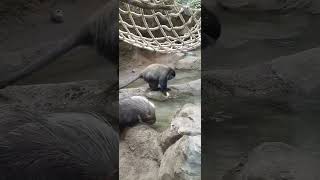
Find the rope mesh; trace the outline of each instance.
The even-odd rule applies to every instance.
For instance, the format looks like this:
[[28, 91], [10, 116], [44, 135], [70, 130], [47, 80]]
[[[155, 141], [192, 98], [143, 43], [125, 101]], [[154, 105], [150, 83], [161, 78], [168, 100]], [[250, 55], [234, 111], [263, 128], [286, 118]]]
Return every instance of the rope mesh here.
[[161, 3], [166, 5], [171, 5], [174, 7], [170, 10], [150, 9], [145, 9], [122, 2], [120, 2], [119, 11], [119, 39], [132, 45], [149, 50], [163, 53], [180, 52], [184, 52], [189, 51], [198, 47], [201, 45], [201, 9], [193, 9], [179, 4], [173, 0], [168, 4], [168, 0], [166, 2], [157, 0], [149, 0], [153, 3], [157, 4]]

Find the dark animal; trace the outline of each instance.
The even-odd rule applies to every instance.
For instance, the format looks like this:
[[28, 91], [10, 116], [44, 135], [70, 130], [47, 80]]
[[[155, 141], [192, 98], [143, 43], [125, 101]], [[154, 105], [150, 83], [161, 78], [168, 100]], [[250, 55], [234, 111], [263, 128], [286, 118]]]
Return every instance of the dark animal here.
[[221, 34], [221, 24], [218, 18], [214, 13], [209, 10], [208, 10], [203, 4], [201, 8], [202, 22], [202, 36], [201, 47], [204, 48], [208, 47], [209, 46], [213, 44], [209, 41], [209, 37], [213, 39], [215, 40], [213, 41], [217, 41]]
[[[17, 71], [10, 71], [6, 73], [0, 72], [3, 74], [0, 78], [0, 87], [4, 87], [13, 83], [19, 80], [37, 70], [38, 70], [47, 65], [74, 48], [82, 45], [91, 46], [95, 48], [99, 54], [103, 55], [106, 58], [117, 64], [118, 62], [118, 19], [118, 0], [107, 0], [103, 8], [101, 9], [94, 15], [76, 32], [71, 34], [64, 39], [56, 43], [54, 48], [47, 50], [46, 53], [32, 60], [30, 64], [22, 64]], [[34, 54], [38, 54], [37, 50]]]
[[3, 180], [66, 180], [107, 180], [118, 179], [118, 162], [119, 140], [118, 133], [112, 129], [108, 121], [96, 115], [89, 113], [55, 113], [43, 115], [20, 108], [12, 106], [4, 106], [0, 108], [0, 179]]
[[133, 97], [128, 97], [120, 99], [119, 102], [119, 128], [121, 132], [125, 127], [131, 127], [135, 125], [140, 122], [146, 123], [149, 124], [154, 124], [156, 120], [155, 109], [155, 105], [146, 98], [142, 96], [131, 96]]
[[120, 89], [125, 87], [140, 78], [142, 78], [148, 83], [151, 90], [159, 90], [159, 84], [160, 86], [160, 91], [164, 92], [168, 90], [167, 85], [168, 80], [170, 80], [174, 78], [176, 74], [175, 73], [174, 69], [165, 65], [161, 64], [152, 64], [147, 67], [137, 76], [132, 79], [124, 85], [120, 86]]
[[[118, 53], [119, 49], [118, 44], [119, 31], [118, 24], [118, 16], [119, 0], [105, 0], [106, 4], [81, 27], [78, 31], [71, 34], [64, 39], [56, 43], [53, 49], [46, 50], [46, 53], [32, 60], [31, 64], [21, 64], [17, 71], [9, 71], [1, 74], [0, 79], [0, 88], [3, 88], [31, 74], [31, 73], [40, 69], [47, 65], [74, 48], [82, 45], [91, 46], [95, 48], [99, 54], [110, 60], [116, 64], [118, 64]], [[154, 9], [171, 9], [172, 7], [168, 5], [162, 5], [153, 3], [149, 4], [144, 3], [138, 0], [120, 0], [120, 1], [132, 4], [139, 7], [147, 9], [153, 8]], [[34, 54], [38, 54], [40, 50], [35, 50]]]

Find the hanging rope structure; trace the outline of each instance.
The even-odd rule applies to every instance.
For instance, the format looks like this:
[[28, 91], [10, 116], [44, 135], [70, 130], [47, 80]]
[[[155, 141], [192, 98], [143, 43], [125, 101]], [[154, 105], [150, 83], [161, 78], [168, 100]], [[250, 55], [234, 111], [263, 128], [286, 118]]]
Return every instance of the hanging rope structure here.
[[195, 49], [201, 45], [201, 12], [200, 8], [193, 8], [179, 4], [174, 0], [148, 0], [148, 2], [135, 0], [121, 0], [119, 7], [119, 39], [134, 46], [145, 49], [162, 53], [185, 52]]

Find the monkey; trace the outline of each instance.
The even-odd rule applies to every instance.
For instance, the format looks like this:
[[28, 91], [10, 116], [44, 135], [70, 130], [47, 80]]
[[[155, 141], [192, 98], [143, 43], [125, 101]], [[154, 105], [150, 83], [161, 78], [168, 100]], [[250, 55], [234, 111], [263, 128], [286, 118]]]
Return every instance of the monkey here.
[[0, 107], [0, 172], [2, 180], [22, 179], [27, 180], [41, 179], [42, 180], [96, 180], [114, 180], [118, 179], [118, 171], [119, 162], [118, 158], [119, 146], [119, 135], [103, 117], [90, 113], [68, 112], [43, 113], [32, 111], [28, 109], [14, 105], [4, 105]]
[[208, 38], [210, 37], [214, 39], [215, 42], [220, 38], [221, 34], [221, 24], [219, 19], [214, 13], [209, 10], [202, 4], [201, 8], [202, 20], [203, 24], [202, 25], [202, 39], [201, 44], [203, 49], [207, 47], [212, 44], [209, 40]]
[[118, 59], [118, 53], [113, 53], [118, 51], [118, 5], [117, 0], [107, 0], [104, 6], [93, 15], [89, 19], [79, 30], [75, 32], [70, 34], [65, 38], [63, 40], [57, 41], [56, 47], [55, 47], [44, 54], [34, 59], [31, 63], [22, 65], [17, 71], [5, 73], [0, 78], [0, 86], [3, 88], [29, 75], [33, 72], [40, 69], [49, 64], [55, 60], [59, 57], [68, 52], [74, 48], [82, 45], [94, 47], [99, 54], [110, 60], [117, 65]]
[[[10, 71], [3, 73], [0, 77], [0, 88], [4, 88], [7, 86], [12, 84], [51, 63], [59, 57], [63, 55], [73, 49], [79, 46], [87, 46], [94, 47], [98, 53], [118, 66], [118, 53], [119, 49], [118, 42], [119, 38], [118, 17], [118, 0], [106, 0], [104, 6], [93, 15], [89, 19], [86, 23], [83, 24], [81, 28], [77, 31], [70, 34], [62, 40], [58, 41], [55, 48], [51, 49], [44, 54], [36, 58], [29, 64], [21, 64], [17, 71]], [[173, 8], [168, 5], [164, 5], [152, 4], [145, 3], [138, 0], [120, 0], [123, 2], [131, 3], [136, 6], [143, 8], [169, 9]], [[35, 50], [34, 54], [38, 54], [38, 50]]]
[[148, 124], [153, 124], [156, 122], [155, 107], [153, 103], [151, 102], [146, 98], [142, 96], [131, 96], [133, 97], [129, 97], [121, 98], [119, 100], [119, 127], [120, 131], [124, 131], [122, 130], [127, 127], [131, 127], [141, 122]]
[[119, 87], [121, 89], [128, 86], [128, 85], [132, 83], [138, 79], [141, 78], [148, 83], [150, 88], [152, 91], [156, 91], [159, 90], [159, 84], [160, 86], [160, 91], [163, 92], [170, 90], [171, 89], [167, 88], [167, 84], [168, 80], [174, 79], [176, 74], [174, 69], [168, 66], [161, 64], [152, 64], [148, 66], [138, 75], [125, 84]]

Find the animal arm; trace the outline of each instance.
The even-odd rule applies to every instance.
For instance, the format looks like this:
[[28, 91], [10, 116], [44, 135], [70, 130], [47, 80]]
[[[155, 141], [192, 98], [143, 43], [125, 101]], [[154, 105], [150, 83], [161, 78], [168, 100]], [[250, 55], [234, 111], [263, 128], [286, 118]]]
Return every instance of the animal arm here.
[[122, 2], [133, 5], [139, 7], [143, 9], [157, 9], [166, 10], [170, 10], [174, 7], [171, 5], [155, 4], [156, 3], [147, 2], [139, 0], [119, 0]]
[[167, 89], [167, 80], [168, 82], [167, 76], [163, 76], [159, 79], [160, 89], [162, 91], [168, 90]]

